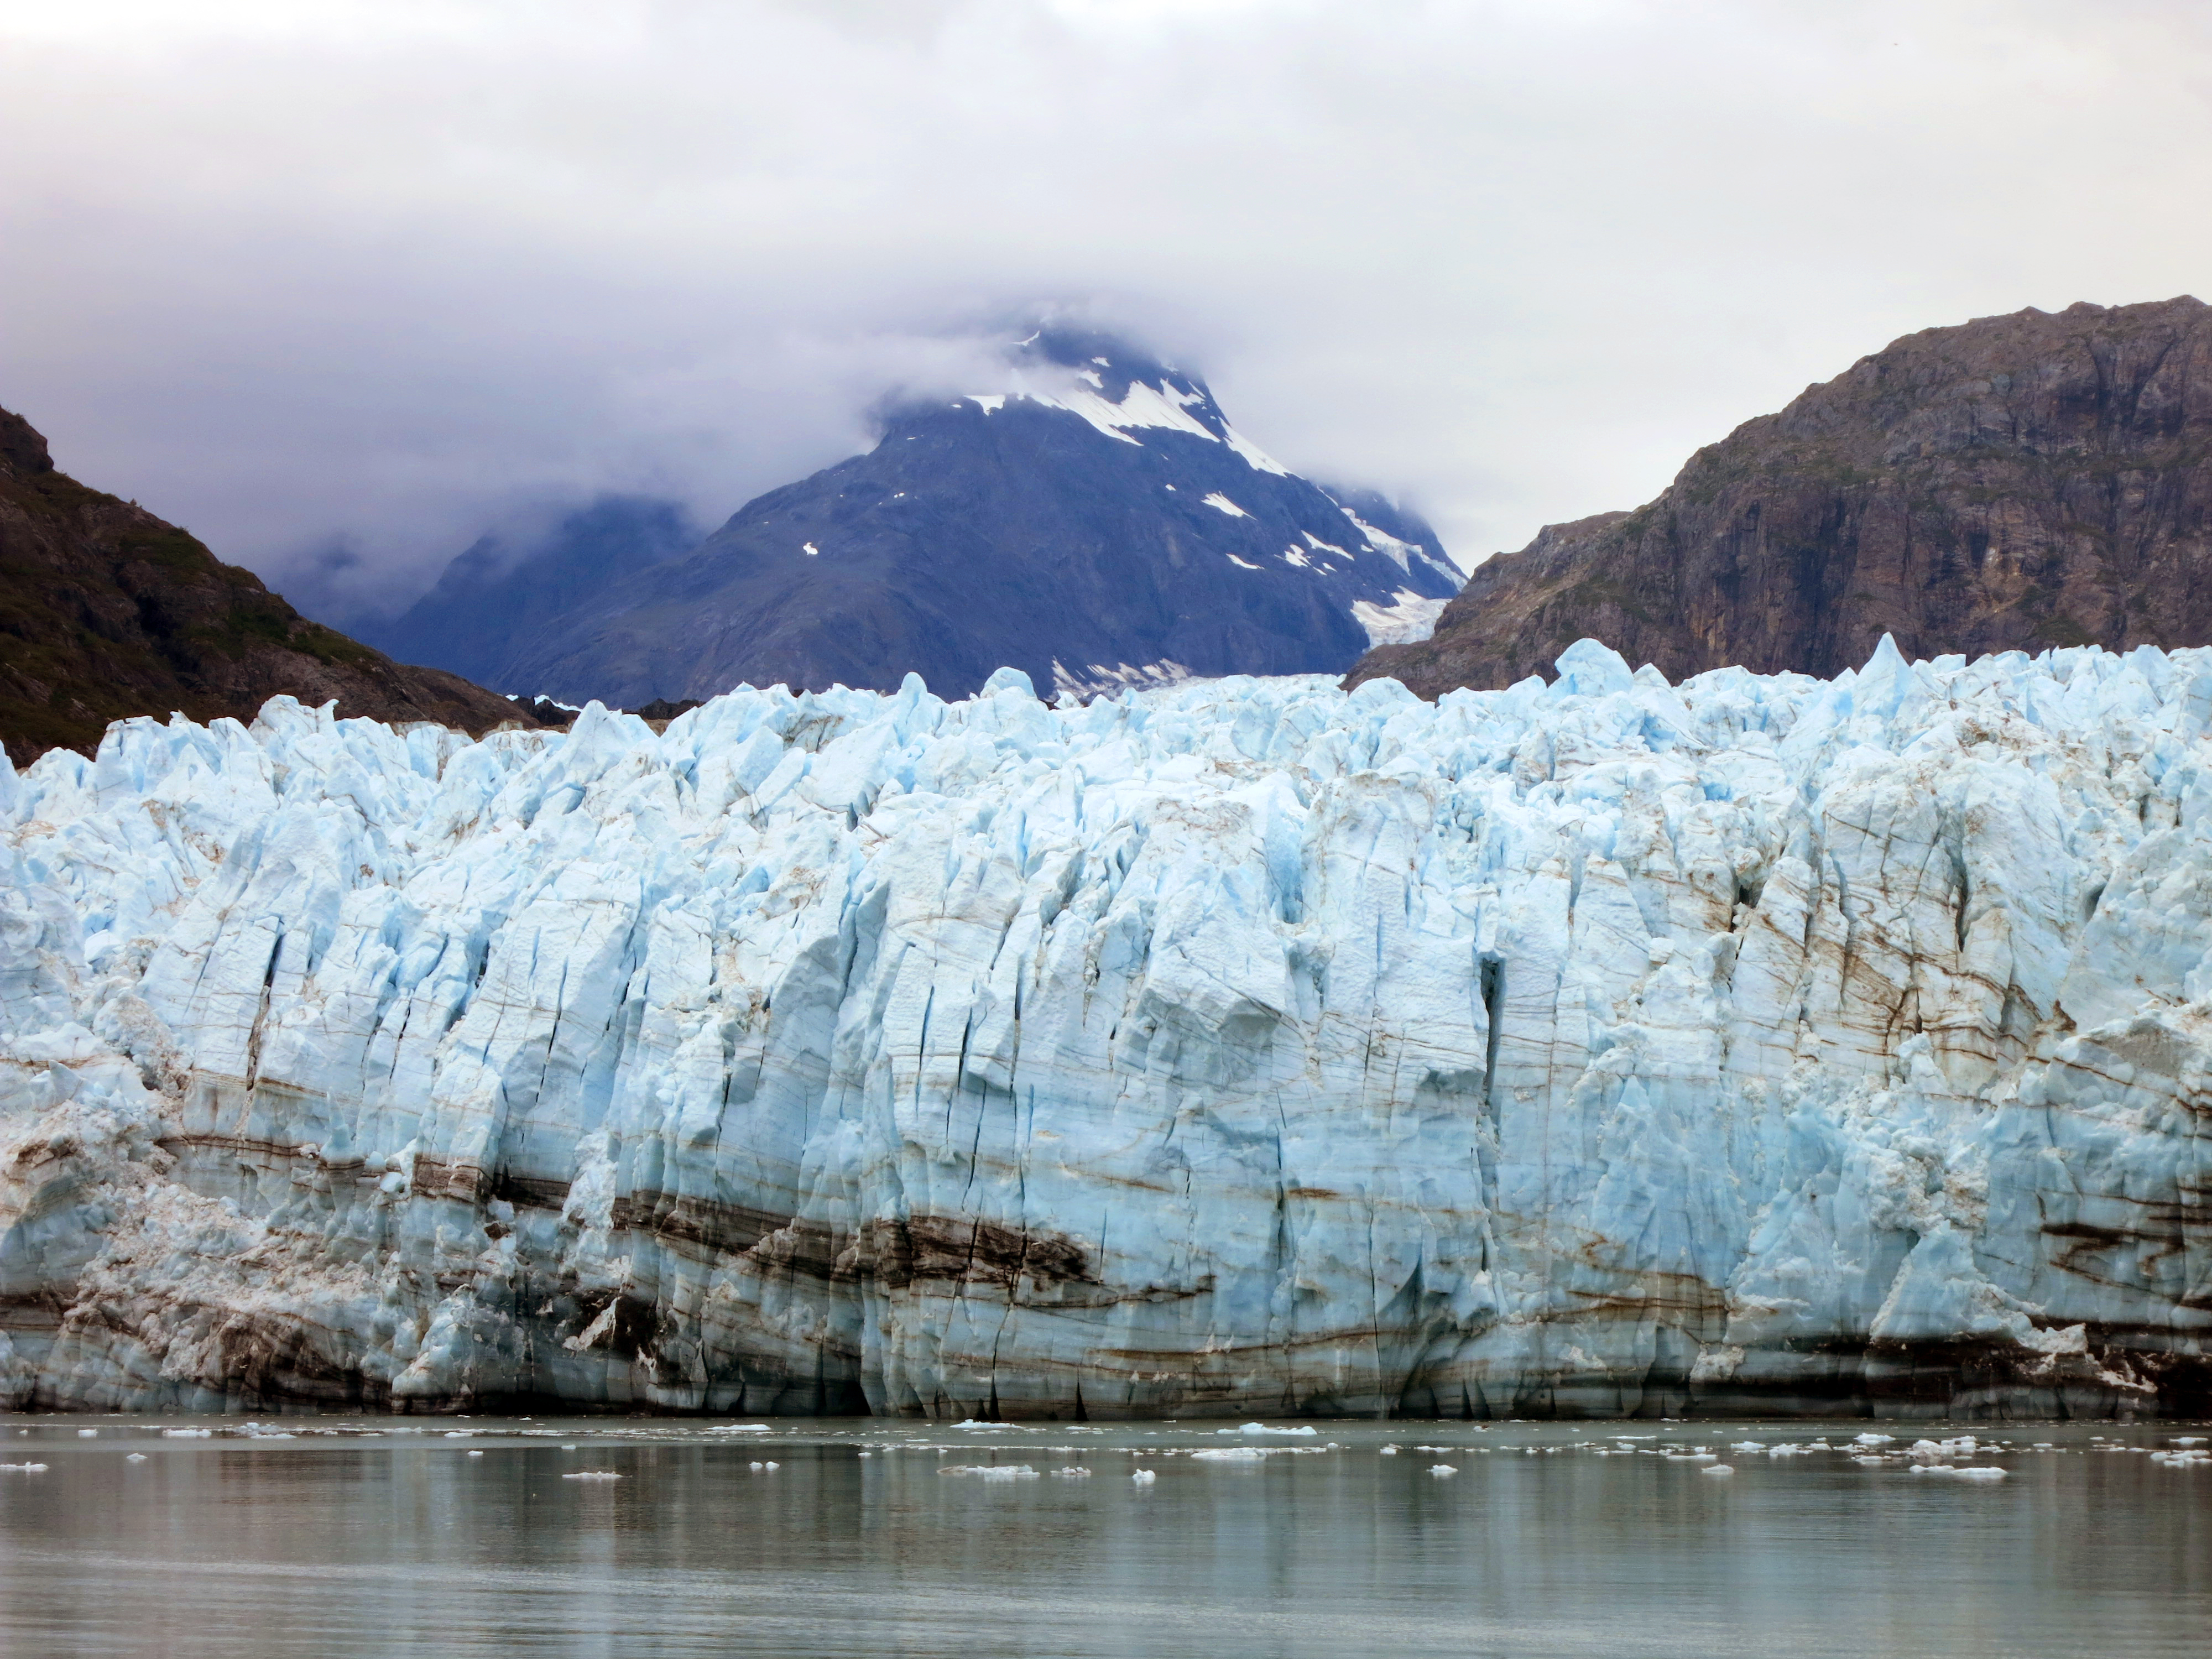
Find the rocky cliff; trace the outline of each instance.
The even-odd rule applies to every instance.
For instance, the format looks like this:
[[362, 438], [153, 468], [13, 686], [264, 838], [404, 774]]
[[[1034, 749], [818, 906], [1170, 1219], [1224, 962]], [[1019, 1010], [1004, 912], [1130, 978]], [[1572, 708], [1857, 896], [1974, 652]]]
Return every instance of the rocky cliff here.
[[477, 732], [525, 716], [504, 699], [443, 670], [404, 666], [333, 630], [303, 618], [250, 572], [221, 562], [191, 535], [134, 505], [84, 486], [53, 467], [46, 441], [20, 416], [0, 410], [0, 739], [17, 763], [58, 745], [91, 752], [113, 719], [180, 712], [203, 721], [227, 714], [250, 721], [269, 696], [285, 693], [313, 705], [336, 698], [341, 713], [397, 721], [428, 720]]
[[666, 725], [588, 708], [568, 733], [396, 731], [272, 702], [255, 726], [120, 724], [92, 760], [58, 750], [0, 784], [0, 1405], [264, 1409], [284, 1400], [454, 1410], [526, 1398], [590, 1407], [1047, 1417], [1213, 1413], [2207, 1413], [2212, 1400], [2212, 652], [2073, 650], [1909, 665], [1892, 650], [1831, 681], [1721, 670], [1677, 686], [1583, 643], [1542, 684], [1420, 702], [1396, 684], [1234, 680], [1048, 708], [1012, 672], [975, 697], [739, 690]]
[[1547, 528], [1527, 550], [1480, 565], [1426, 641], [1378, 647], [1356, 666], [1347, 684], [1389, 675], [1431, 697], [1455, 686], [1498, 687], [1544, 670], [1565, 644], [1589, 635], [1675, 678], [1727, 665], [1828, 675], [1864, 660], [1886, 632], [1917, 657], [2085, 644], [2193, 646], [2212, 641], [2212, 307], [2187, 297], [2154, 304], [2024, 312], [1910, 335], [1693, 456], [1668, 489], [1645, 507]]

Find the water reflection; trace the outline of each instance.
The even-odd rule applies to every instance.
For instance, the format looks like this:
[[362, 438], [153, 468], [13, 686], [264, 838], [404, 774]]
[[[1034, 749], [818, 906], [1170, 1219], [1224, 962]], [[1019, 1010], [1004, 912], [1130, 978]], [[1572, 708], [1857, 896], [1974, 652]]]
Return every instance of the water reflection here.
[[[1611, 1442], [1607, 1425], [1329, 1425], [1315, 1438], [1219, 1437], [1215, 1424], [963, 1431], [867, 1422], [789, 1422], [744, 1436], [667, 1423], [393, 1424], [343, 1419], [287, 1419], [289, 1438], [168, 1438], [143, 1419], [9, 1419], [0, 1428], [0, 1463], [46, 1462], [45, 1471], [0, 1470], [0, 1646], [9, 1653], [135, 1655], [659, 1654], [1064, 1656], [1642, 1655], [2202, 1654], [2212, 1603], [2212, 1467], [2173, 1469], [2132, 1449], [2166, 1445], [2179, 1430], [2010, 1429], [1970, 1460], [2008, 1470], [2002, 1483], [1912, 1474], [1901, 1458], [1862, 1465], [1842, 1443], [1797, 1457], [1727, 1449], [1747, 1434], [1766, 1447], [1809, 1431], [1681, 1424], [1640, 1442]], [[1035, 1477], [988, 1480], [940, 1468], [1025, 1465]], [[1706, 1444], [1736, 1469], [1719, 1479], [1683, 1455]], [[1251, 1449], [1264, 1456], [1200, 1461], [1193, 1449]]]

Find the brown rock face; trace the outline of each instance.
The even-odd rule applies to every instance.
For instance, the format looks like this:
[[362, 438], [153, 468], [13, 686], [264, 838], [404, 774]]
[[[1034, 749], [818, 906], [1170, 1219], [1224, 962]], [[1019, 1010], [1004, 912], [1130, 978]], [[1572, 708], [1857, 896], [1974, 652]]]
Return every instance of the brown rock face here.
[[367, 716], [395, 722], [428, 720], [480, 732], [506, 721], [535, 722], [509, 701], [445, 671], [402, 665], [335, 631], [304, 618], [248, 571], [221, 562], [189, 533], [137, 507], [82, 485], [54, 469], [45, 439], [20, 416], [0, 409], [0, 740], [19, 767], [54, 746], [92, 752], [112, 720], [181, 712], [203, 721], [227, 714], [250, 721], [268, 697], [288, 693], [313, 706], [336, 698], [340, 716]]
[[1430, 698], [1455, 687], [1498, 688], [1543, 670], [1575, 639], [1591, 635], [1674, 679], [1727, 665], [1828, 675], [1865, 662], [1887, 631], [1910, 659], [2076, 645], [2183, 647], [2212, 642], [2212, 307], [2185, 298], [2110, 308], [2080, 303], [2054, 315], [2033, 309], [1908, 336], [1693, 456], [1668, 489], [1644, 507], [1547, 527], [1526, 550], [1480, 566], [1427, 641], [1371, 650], [1346, 681], [1394, 677]]

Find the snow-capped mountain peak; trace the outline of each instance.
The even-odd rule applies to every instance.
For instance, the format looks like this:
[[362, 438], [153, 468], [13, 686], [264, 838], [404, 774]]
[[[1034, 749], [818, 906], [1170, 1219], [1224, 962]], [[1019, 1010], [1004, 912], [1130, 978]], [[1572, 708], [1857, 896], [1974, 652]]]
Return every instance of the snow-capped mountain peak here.
[[1085, 344], [1107, 343], [1098, 336], [1055, 336], [1048, 330], [1021, 343], [1013, 353], [1012, 392], [971, 394], [966, 399], [992, 414], [1012, 403], [1065, 410], [1086, 421], [1107, 437], [1142, 447], [1137, 432], [1146, 428], [1175, 431], [1225, 446], [1255, 470], [1289, 477], [1290, 471], [1231, 426], [1202, 381], [1116, 344], [1121, 361], [1103, 353], [1079, 356]]
[[632, 577], [539, 638], [502, 671], [501, 683], [572, 699], [594, 697], [625, 706], [712, 696], [739, 684], [896, 688], [910, 671], [945, 694], [972, 692], [1003, 665], [1074, 696], [1192, 676], [1342, 672], [1376, 640], [1412, 638], [1463, 580], [1427, 527], [1374, 494], [1332, 491], [1292, 472], [1234, 428], [1202, 378], [1108, 334], [1048, 326], [1009, 346], [1000, 386], [893, 407], [875, 449], [750, 502], [695, 550]]

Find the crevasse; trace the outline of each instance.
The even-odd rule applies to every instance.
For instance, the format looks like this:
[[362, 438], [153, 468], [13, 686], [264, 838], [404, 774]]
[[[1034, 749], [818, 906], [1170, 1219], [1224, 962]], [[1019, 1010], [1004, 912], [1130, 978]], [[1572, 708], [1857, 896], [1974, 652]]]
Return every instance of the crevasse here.
[[274, 700], [254, 724], [119, 723], [92, 760], [58, 751], [0, 782], [0, 1404], [90, 1408], [262, 1408], [291, 1400], [452, 1409], [518, 1399], [674, 1409], [1028, 1415], [2204, 1410], [2211, 1302], [2212, 651], [2068, 651], [1908, 665], [1892, 647], [1832, 682], [1724, 670], [1674, 686], [1588, 641], [1562, 656], [1559, 680], [1421, 702], [1393, 683], [1226, 679], [1051, 708], [1005, 671], [975, 699], [739, 690], [654, 731], [592, 705], [568, 733], [396, 730]]

